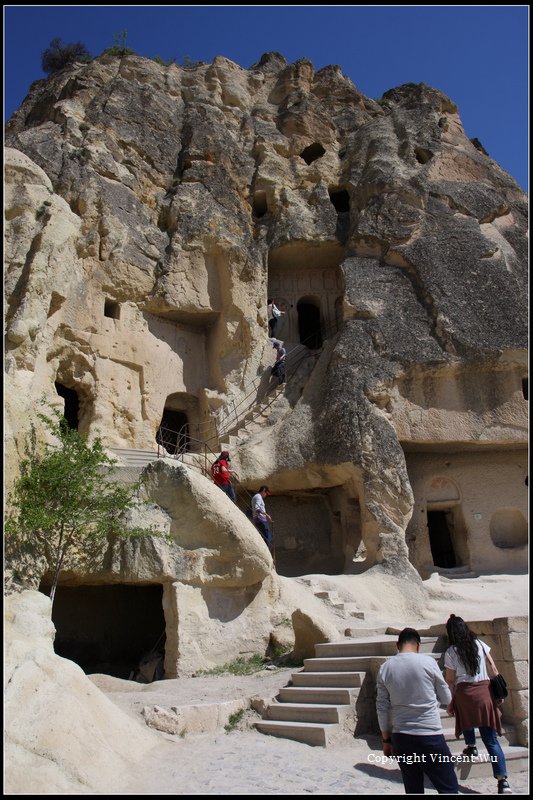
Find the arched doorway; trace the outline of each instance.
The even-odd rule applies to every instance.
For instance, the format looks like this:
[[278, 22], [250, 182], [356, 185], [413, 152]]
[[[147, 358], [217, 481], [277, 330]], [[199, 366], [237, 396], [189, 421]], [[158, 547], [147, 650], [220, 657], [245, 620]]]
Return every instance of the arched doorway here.
[[320, 310], [320, 299], [313, 297], [304, 297], [299, 300], [297, 304], [298, 320], [298, 327], [300, 343], [305, 345], [310, 349], [319, 349], [322, 345], [321, 317]]
[[162, 417], [161, 422], [156, 434], [156, 440], [157, 444], [163, 447], [169, 454], [174, 455], [180, 452], [187, 452], [190, 450], [189, 421], [187, 415], [184, 411], [171, 408], [165, 407]]
[[76, 391], [67, 387], [60, 383], [55, 382], [55, 388], [58, 395], [64, 399], [64, 413], [63, 415], [70, 429], [74, 430], [78, 430], [79, 418], [79, 398]]

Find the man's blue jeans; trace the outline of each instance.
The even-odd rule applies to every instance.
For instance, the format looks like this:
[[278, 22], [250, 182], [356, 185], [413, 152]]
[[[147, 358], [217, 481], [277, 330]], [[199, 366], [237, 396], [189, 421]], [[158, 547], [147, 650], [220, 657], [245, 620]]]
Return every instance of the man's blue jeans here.
[[401, 772], [406, 794], [424, 794], [424, 774], [427, 776], [439, 794], [458, 794], [458, 783], [454, 765], [450, 759], [451, 753], [442, 734], [434, 735], [415, 735], [399, 733], [392, 733], [392, 743], [394, 756], [400, 756], [398, 762]]
[[254, 524], [259, 531], [262, 537], [269, 548], [272, 549], [272, 545], [273, 537], [268, 521], [257, 517], [258, 518], [254, 518]]
[[[495, 730], [487, 726], [479, 727], [480, 735], [491, 758], [491, 762], [494, 778], [507, 777], [505, 756], [497, 738], [497, 734]], [[476, 745], [475, 728], [463, 730], [464, 742], [471, 747]], [[493, 760], [494, 756], [497, 760]]]

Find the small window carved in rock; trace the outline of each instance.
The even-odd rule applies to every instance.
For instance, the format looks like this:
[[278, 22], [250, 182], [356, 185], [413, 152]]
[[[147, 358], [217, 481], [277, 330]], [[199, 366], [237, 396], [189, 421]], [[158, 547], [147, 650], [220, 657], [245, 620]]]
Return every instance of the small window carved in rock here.
[[254, 217], [259, 218], [263, 217], [268, 211], [268, 207], [266, 195], [266, 192], [262, 191], [258, 191], [254, 193], [252, 207]]
[[522, 390], [523, 396], [525, 400], [528, 400], [528, 378], [526, 377], [522, 379]]
[[328, 189], [329, 193], [330, 199], [335, 208], [338, 213], [342, 213], [349, 212], [350, 208], [350, 198], [347, 189], [337, 188]]
[[300, 157], [309, 165], [316, 160], [322, 157], [326, 152], [324, 147], [319, 143], [313, 143], [307, 147], [300, 153]]
[[110, 299], [106, 299], [104, 305], [104, 316], [109, 318], [116, 319], [120, 319], [120, 305], [116, 302]]
[[415, 157], [419, 163], [424, 164], [428, 162], [432, 158], [434, 154], [430, 151], [424, 148], [415, 148]]

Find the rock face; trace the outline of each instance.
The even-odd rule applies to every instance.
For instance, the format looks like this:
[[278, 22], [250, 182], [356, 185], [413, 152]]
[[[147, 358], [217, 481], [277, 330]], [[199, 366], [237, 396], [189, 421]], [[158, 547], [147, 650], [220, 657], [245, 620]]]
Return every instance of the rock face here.
[[[305, 58], [291, 65], [272, 52], [247, 70], [223, 58], [193, 68], [165, 67], [139, 57], [102, 56], [85, 65], [76, 64], [32, 86], [26, 100], [7, 125], [6, 185], [8, 466], [14, 470], [40, 395], [64, 407], [90, 437], [100, 435], [109, 447], [154, 450], [159, 426], [187, 432], [186, 449], [201, 452], [206, 440], [213, 450], [227, 441], [248, 489], [267, 482], [274, 493], [267, 503], [274, 518], [278, 569], [287, 576], [312, 572], [362, 572], [374, 566], [414, 582], [438, 569], [520, 570], [526, 568], [527, 282], [526, 196], [508, 174], [466, 137], [454, 102], [430, 86], [408, 84], [388, 91], [379, 103], [364, 96], [335, 65], [316, 71]], [[288, 350], [287, 385], [253, 433], [224, 440], [267, 386], [273, 351], [268, 338], [266, 303], [271, 296], [283, 312], [276, 332]], [[218, 591], [219, 558], [194, 561], [194, 570], [205, 572], [205, 589], [189, 582], [192, 566], [180, 556], [167, 574], [185, 587], [180, 597]], [[251, 557], [241, 568], [257, 577], [266, 563], [266, 554]], [[240, 591], [242, 574], [225, 571], [225, 591]]]
[[50, 600], [38, 592], [27, 591], [7, 598], [5, 605], [5, 722], [6, 790], [8, 794], [81, 794], [120, 791], [133, 764], [158, 743], [156, 736], [119, 709], [94, 686], [77, 665], [54, 654], [53, 646], [54, 628], [50, 619]]

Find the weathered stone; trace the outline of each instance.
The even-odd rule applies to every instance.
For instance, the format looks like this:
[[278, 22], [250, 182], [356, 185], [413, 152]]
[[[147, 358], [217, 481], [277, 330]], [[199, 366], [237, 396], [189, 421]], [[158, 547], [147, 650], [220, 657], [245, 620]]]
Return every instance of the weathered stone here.
[[[527, 566], [527, 382], [527, 197], [512, 179], [466, 137], [454, 102], [428, 85], [405, 84], [386, 93], [379, 104], [363, 95], [336, 65], [317, 71], [306, 58], [289, 65], [279, 54], [268, 54], [247, 70], [220, 56], [191, 70], [135, 56], [102, 56], [87, 64], [74, 64], [35, 84], [5, 129], [8, 158], [6, 209], [8, 332], [7, 468], [12, 481], [40, 395], [61, 407], [54, 383], [77, 393], [79, 430], [116, 448], [154, 449], [158, 427], [174, 415], [187, 423], [187, 448], [200, 454], [228, 444], [244, 486], [251, 491], [266, 481], [280, 498], [275, 519], [279, 571], [323, 571], [356, 573], [377, 567], [414, 585], [442, 565], [432, 551], [433, 513], [444, 515], [453, 563], [482, 571], [523, 571]], [[263, 556], [247, 554], [243, 566], [228, 567], [234, 550], [184, 557], [153, 544], [127, 554], [126, 572], [137, 582], [152, 574], [192, 587], [199, 573], [214, 587], [222, 570], [226, 587], [250, 584], [244, 574], [264, 575]], [[285, 312], [277, 332], [288, 348], [288, 387], [240, 438], [232, 426], [267, 392], [273, 355], [267, 336], [266, 300], [273, 295]], [[317, 514], [315, 561], [303, 547], [311, 513], [281, 514], [294, 500]], [[442, 496], [444, 479], [455, 495]]]
[[528, 636], [524, 633], [511, 633], [507, 636], [502, 638], [502, 645], [503, 657], [505, 661], [523, 660], [527, 660], [529, 656]]
[[51, 606], [48, 598], [38, 592], [26, 591], [6, 598], [5, 607], [5, 697], [6, 791], [15, 794], [34, 793], [39, 785], [51, 793], [98, 793], [113, 790], [120, 791], [132, 765], [157, 743], [156, 737], [137, 722], [122, 712], [95, 687], [75, 663], [54, 655], [53, 644], [55, 630], [50, 618]]
[[512, 632], [521, 633], [529, 633], [529, 618], [525, 616], [523, 617], [514, 617], [498, 618], [494, 620], [494, 632], [504, 634]]
[[324, 642], [334, 641], [339, 638], [338, 631], [326, 620], [317, 615], [311, 615], [305, 612], [300, 609], [296, 609], [292, 614], [292, 622], [294, 631], [295, 639], [293, 654], [294, 659], [298, 661], [305, 658], [311, 658], [315, 657], [315, 645]]

